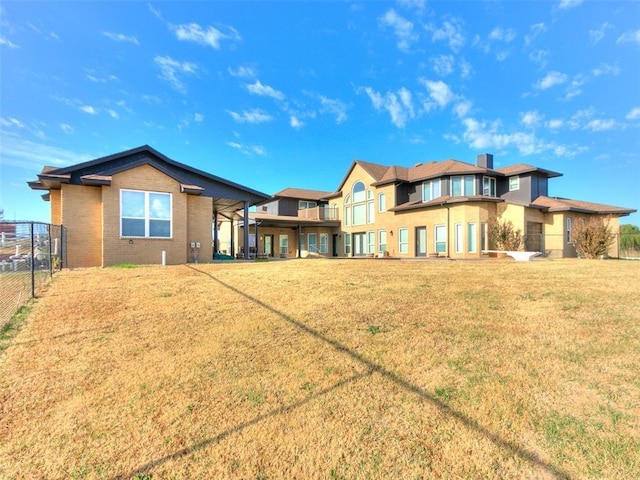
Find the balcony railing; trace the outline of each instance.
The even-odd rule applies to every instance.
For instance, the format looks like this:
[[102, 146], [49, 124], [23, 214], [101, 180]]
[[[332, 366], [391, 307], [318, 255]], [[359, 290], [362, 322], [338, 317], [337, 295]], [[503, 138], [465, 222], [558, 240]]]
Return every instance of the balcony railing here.
[[298, 218], [308, 220], [338, 220], [338, 209], [330, 207], [317, 206], [317, 207], [305, 209], [298, 210]]

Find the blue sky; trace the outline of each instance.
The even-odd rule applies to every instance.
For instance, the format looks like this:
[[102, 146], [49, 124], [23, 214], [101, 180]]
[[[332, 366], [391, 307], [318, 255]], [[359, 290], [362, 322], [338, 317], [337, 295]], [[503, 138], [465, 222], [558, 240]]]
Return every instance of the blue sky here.
[[[640, 209], [640, 2], [562, 0], [554, 1], [365, 1], [89, 2], [2, 1], [0, 7], [0, 205], [7, 219], [49, 220], [49, 205], [25, 185], [46, 165], [65, 166], [147, 144], [178, 161], [269, 194], [290, 187], [334, 191], [354, 159], [408, 167], [419, 162], [452, 158], [473, 163], [479, 153], [493, 153], [496, 168], [521, 162], [564, 173], [550, 182], [550, 195]], [[622, 223], [640, 224], [638, 213], [622, 219]]]

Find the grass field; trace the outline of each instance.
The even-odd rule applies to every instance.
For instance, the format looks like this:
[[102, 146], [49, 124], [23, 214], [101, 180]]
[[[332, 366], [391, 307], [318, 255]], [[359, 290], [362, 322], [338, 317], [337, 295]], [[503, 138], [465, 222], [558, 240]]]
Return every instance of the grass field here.
[[37, 302], [12, 344], [0, 357], [0, 478], [179, 479], [264, 479], [573, 478], [630, 479], [640, 477], [640, 269], [638, 262], [576, 260], [433, 262], [322, 259], [189, 266], [89, 269], [60, 272]]

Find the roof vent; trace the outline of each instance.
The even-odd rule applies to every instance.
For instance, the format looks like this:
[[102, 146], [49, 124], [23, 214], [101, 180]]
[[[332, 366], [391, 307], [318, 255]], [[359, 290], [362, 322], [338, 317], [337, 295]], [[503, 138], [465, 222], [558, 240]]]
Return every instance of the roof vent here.
[[414, 166], [414, 167], [418, 167], [422, 165], [424, 163], [420, 162], [418, 164], [417, 162]]

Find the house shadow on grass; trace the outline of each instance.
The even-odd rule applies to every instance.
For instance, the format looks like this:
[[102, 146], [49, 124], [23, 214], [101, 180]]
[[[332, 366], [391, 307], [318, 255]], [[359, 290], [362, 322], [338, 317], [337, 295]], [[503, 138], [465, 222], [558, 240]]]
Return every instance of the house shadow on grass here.
[[346, 354], [364, 367], [365, 371], [345, 379], [329, 387], [290, 405], [281, 407], [242, 423], [217, 435], [155, 460], [151, 461], [128, 473], [115, 476], [112, 480], [127, 479], [140, 474], [151, 473], [154, 468], [219, 442], [231, 435], [272, 417], [286, 414], [320, 397], [351, 383], [376, 373], [435, 407], [443, 414], [459, 422], [467, 428], [475, 431], [498, 447], [507, 451], [527, 462], [540, 468], [559, 479], [570, 479], [569, 474], [562, 469], [540, 458], [537, 454], [501, 437], [480, 424], [475, 420], [452, 408], [425, 390], [362, 355], [336, 340], [329, 337], [241, 290], [192, 265], [186, 266], [208, 277], [225, 288], [243, 297], [258, 306], [276, 315], [292, 326], [333, 347], [337, 352]]

